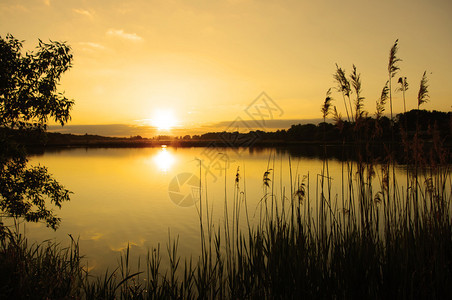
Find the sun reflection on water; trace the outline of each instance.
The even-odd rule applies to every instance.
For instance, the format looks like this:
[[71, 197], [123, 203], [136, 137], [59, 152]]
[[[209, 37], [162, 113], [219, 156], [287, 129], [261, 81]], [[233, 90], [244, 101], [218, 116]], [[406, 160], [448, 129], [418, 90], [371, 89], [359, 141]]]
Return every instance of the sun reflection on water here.
[[162, 145], [162, 146], [159, 152], [153, 158], [155, 163], [160, 171], [165, 172], [169, 171], [173, 165], [175, 161], [175, 158], [173, 154], [169, 152], [166, 146], [167, 145]]

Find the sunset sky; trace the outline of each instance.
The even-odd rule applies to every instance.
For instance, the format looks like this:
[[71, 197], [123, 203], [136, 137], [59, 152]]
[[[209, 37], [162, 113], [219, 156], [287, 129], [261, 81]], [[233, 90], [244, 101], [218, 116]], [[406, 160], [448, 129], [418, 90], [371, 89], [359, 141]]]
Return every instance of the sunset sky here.
[[[107, 0], [1, 0], [0, 5], [0, 35], [4, 38], [8, 32], [25, 41], [25, 48], [32, 51], [39, 39], [65, 41], [72, 47], [74, 56], [73, 68], [62, 77], [61, 88], [67, 97], [75, 100], [70, 126], [121, 124], [132, 126], [149, 125], [156, 126], [157, 119], [166, 116], [172, 119], [172, 127], [187, 130], [191, 128], [219, 128], [237, 118], [247, 119], [246, 108], [264, 91], [282, 110], [273, 119], [290, 120], [313, 119], [321, 117], [320, 107], [328, 88], [335, 86], [332, 75], [335, 71], [335, 63], [349, 71], [354, 63], [362, 75], [365, 109], [373, 114], [376, 101], [387, 78], [388, 53], [395, 40], [399, 39], [400, 72], [395, 77], [406, 76], [410, 86], [406, 96], [408, 109], [416, 108], [416, 98], [422, 74], [427, 69], [430, 88], [430, 101], [423, 108], [450, 111], [452, 103], [452, 1], [448, 0], [319, 1], [227, 0], [162, 1], [140, 0], [129, 1]], [[394, 98], [394, 112], [401, 112], [404, 106], [398, 92]], [[344, 116], [345, 110], [340, 94], [334, 93], [335, 104]]]

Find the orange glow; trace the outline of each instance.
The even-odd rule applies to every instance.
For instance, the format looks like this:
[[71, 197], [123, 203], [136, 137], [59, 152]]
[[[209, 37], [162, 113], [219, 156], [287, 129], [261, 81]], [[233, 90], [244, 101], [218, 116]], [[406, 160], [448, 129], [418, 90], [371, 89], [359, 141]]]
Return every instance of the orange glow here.
[[155, 163], [160, 171], [165, 172], [169, 171], [175, 162], [175, 158], [173, 154], [169, 152], [166, 146], [167, 145], [163, 145], [160, 151], [153, 158]]
[[154, 113], [154, 117], [151, 120], [152, 125], [156, 127], [160, 131], [168, 131], [172, 129], [173, 127], [177, 125], [177, 121], [172, 111], [170, 110], [158, 110]]
[[[69, 125], [131, 124], [135, 120], [151, 119], [156, 109], [173, 108], [178, 120], [157, 116], [156, 125], [160, 130], [168, 130], [183, 122], [185, 128], [202, 127], [221, 122], [231, 122], [237, 118], [249, 119], [244, 111], [263, 90], [285, 111], [279, 119], [299, 120], [321, 118], [319, 111], [326, 89], [336, 86], [332, 77], [337, 64], [349, 73], [354, 63], [362, 75], [366, 110], [372, 115], [375, 109], [375, 103], [386, 80], [389, 49], [399, 39], [400, 70], [394, 81], [400, 76], [407, 77], [410, 87], [406, 95], [407, 111], [416, 107], [417, 88], [423, 72], [427, 70], [431, 85], [430, 96], [432, 100], [425, 105], [424, 109], [449, 111], [451, 95], [450, 82], [452, 39], [450, 34], [452, 1], [423, 1], [419, 0], [381, 1], [366, 1], [357, 5], [355, 1], [258, 1], [254, 0], [198, 1], [148, 1], [144, 0], [124, 1], [97, 1], [8, 0], [0, 2], [0, 35], [12, 34], [20, 40], [25, 40], [25, 50], [33, 50], [39, 40], [66, 41], [73, 48], [74, 60], [73, 67], [63, 75], [59, 90], [75, 102]], [[401, 93], [392, 93], [395, 114], [404, 111]], [[333, 95], [339, 113], [346, 114], [340, 93]], [[419, 44], [419, 36], [419, 32], [426, 40]], [[382, 22], [381, 15], [392, 22]], [[211, 130], [223, 130], [217, 127]]]

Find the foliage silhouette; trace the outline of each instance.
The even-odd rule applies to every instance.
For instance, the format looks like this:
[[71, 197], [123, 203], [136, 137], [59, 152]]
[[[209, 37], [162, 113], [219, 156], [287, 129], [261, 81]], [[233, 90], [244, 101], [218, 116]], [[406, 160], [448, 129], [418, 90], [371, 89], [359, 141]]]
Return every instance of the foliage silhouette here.
[[[71, 49], [65, 43], [55, 42], [44, 43], [40, 40], [35, 52], [22, 52], [23, 43], [9, 34], [4, 38], [0, 37], [0, 204], [1, 216], [20, 218], [34, 222], [43, 221], [51, 228], [56, 229], [60, 221], [55, 215], [52, 209], [47, 207], [50, 203], [57, 207], [61, 207], [62, 202], [69, 200], [70, 192], [54, 179], [43, 166], [29, 167], [24, 147], [16, 138], [15, 130], [25, 133], [31, 133], [43, 139], [49, 118], [63, 125], [70, 119], [70, 111], [74, 102], [66, 98], [63, 93], [57, 92], [57, 87], [63, 73], [71, 67], [72, 58]], [[0, 220], [0, 231], [5, 230]]]
[[[12, 236], [0, 240], [0, 298], [81, 299], [295, 299], [303, 298], [366, 299], [409, 298], [447, 299], [452, 292], [452, 241], [450, 147], [445, 147], [444, 142], [450, 139], [452, 113], [432, 112], [416, 110], [397, 115], [394, 120], [383, 116], [386, 102], [390, 97], [390, 80], [386, 85], [377, 104], [377, 119], [372, 119], [360, 106], [360, 79], [354, 67], [355, 116], [361, 118], [353, 122], [341, 121], [341, 129], [325, 121], [317, 125], [294, 125], [288, 131], [258, 132], [261, 139], [294, 138], [312, 138], [317, 142], [323, 137], [324, 143], [339, 139], [344, 145], [342, 154], [347, 160], [343, 162], [340, 176], [343, 188], [340, 193], [331, 193], [329, 184], [322, 182], [319, 188], [319, 174], [292, 172], [292, 165], [289, 157], [290, 190], [278, 185], [278, 174], [286, 177], [274, 167], [278, 156], [271, 155], [262, 178], [264, 190], [259, 206], [261, 213], [256, 225], [250, 225], [247, 198], [254, 195], [247, 195], [244, 170], [242, 178], [238, 167], [234, 178], [233, 197], [227, 195], [227, 176], [225, 171], [224, 216], [218, 225], [212, 221], [213, 205], [206, 196], [199, 203], [200, 240], [202, 246], [199, 256], [182, 260], [178, 253], [178, 238], [169, 238], [167, 249], [168, 266], [165, 270], [159, 245], [149, 250], [144, 264], [138, 259], [137, 273], [132, 265], [129, 245], [122, 255], [115, 271], [106, 271], [104, 276], [92, 278], [81, 264], [78, 242], [73, 239], [70, 248], [62, 249], [55, 244], [28, 246], [26, 240]], [[404, 129], [402, 142], [411, 158], [406, 167], [407, 181], [406, 187], [391, 180], [392, 152], [387, 152], [388, 159], [381, 163], [372, 157], [374, 145], [382, 142], [386, 148], [400, 128]], [[324, 121], [331, 108], [331, 98], [329, 92], [321, 108]], [[194, 139], [218, 139], [222, 133], [210, 133]], [[322, 176], [329, 181], [328, 162], [325, 155]], [[432, 142], [431, 151], [422, 151], [421, 144]], [[352, 152], [359, 154], [360, 160], [352, 161], [348, 159]], [[428, 93], [425, 79], [424, 86], [421, 99], [427, 99]], [[340, 120], [340, 115], [333, 106], [334, 117]], [[382, 129], [379, 133], [373, 132], [377, 125]], [[246, 225], [241, 227], [245, 220], [240, 214], [246, 214]], [[322, 204], [316, 205], [319, 194]], [[228, 215], [228, 207], [234, 212]]]

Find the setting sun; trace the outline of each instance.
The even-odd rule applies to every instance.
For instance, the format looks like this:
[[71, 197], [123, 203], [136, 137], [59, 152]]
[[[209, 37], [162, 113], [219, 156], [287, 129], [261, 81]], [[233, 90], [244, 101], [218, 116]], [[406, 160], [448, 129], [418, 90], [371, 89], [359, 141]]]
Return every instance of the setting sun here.
[[452, 0], [313, 1], [303, 0], [139, 0], [117, 1], [0, 0], [0, 299], [33, 299], [80, 298], [218, 298], [223, 299], [274, 298], [407, 298], [448, 299], [452, 293], [452, 58]]
[[152, 125], [156, 127], [159, 130], [167, 131], [172, 129], [173, 127], [177, 125], [177, 121], [175, 117], [173, 112], [170, 110], [156, 110], [153, 117], [151, 120]]

